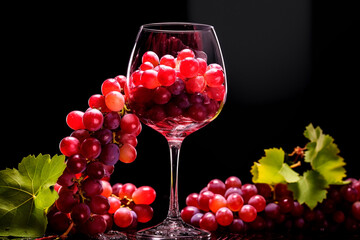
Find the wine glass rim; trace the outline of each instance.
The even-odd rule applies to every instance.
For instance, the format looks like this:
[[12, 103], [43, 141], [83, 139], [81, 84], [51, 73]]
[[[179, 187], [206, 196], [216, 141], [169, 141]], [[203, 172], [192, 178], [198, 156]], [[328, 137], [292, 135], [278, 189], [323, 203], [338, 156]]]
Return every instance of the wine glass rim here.
[[213, 26], [206, 24], [190, 22], [156, 22], [158, 23], [153, 23], [143, 24], [140, 28], [147, 31], [158, 32], [193, 32], [204, 31], [208, 31], [213, 29]]

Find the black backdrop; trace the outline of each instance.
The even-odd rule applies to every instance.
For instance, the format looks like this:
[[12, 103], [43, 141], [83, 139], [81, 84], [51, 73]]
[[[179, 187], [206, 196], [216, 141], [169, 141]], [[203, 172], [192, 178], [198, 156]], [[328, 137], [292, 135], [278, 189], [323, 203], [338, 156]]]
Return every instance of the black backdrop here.
[[[0, 163], [1, 168], [16, 167], [22, 158], [30, 154], [59, 154], [58, 144], [61, 139], [71, 133], [65, 122], [66, 114], [72, 110], [86, 110], [88, 97], [99, 92], [102, 81], [120, 74], [126, 75], [127, 65], [137, 32], [141, 24], [152, 22], [175, 21], [199, 22], [214, 25], [223, 51], [228, 77], [228, 99], [222, 112], [215, 121], [189, 136], [184, 142], [181, 150], [179, 197], [181, 208], [188, 193], [200, 191], [212, 178], [224, 179], [234, 174], [246, 182], [251, 181], [250, 166], [263, 155], [263, 148], [280, 147], [292, 152], [293, 147], [307, 143], [302, 135], [306, 125], [313, 123], [334, 137], [347, 163], [348, 175], [359, 178], [358, 148], [359, 124], [358, 103], [359, 55], [358, 18], [355, 14], [355, 1], [281, 1], [180, 1], [173, 3], [166, 1], [155, 1], [124, 3], [116, 5], [33, 4], [4, 6], [1, 26], [2, 52], [1, 79], [3, 83], [1, 98], [2, 108], [2, 155]], [[166, 217], [169, 189], [169, 154], [165, 137], [144, 125], [137, 147], [138, 159], [132, 164], [117, 163], [111, 182], [132, 182], [138, 186], [151, 185], [156, 189], [158, 196], [154, 206], [156, 214], [153, 224]]]

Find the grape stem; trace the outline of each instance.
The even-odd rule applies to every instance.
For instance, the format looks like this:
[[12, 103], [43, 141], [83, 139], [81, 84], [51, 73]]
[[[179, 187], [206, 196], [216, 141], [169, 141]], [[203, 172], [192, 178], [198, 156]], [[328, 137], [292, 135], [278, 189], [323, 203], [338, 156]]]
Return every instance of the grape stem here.
[[60, 237], [60, 239], [66, 239], [67, 237], [67, 236], [73, 227], [74, 226], [74, 222], [71, 222], [70, 226], [68, 228]]

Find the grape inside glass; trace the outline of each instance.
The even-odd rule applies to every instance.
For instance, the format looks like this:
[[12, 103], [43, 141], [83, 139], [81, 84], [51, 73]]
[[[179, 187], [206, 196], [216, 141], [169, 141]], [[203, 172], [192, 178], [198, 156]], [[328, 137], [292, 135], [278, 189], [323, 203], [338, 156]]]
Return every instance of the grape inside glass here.
[[169, 144], [171, 173], [170, 186], [170, 203], [167, 218], [160, 224], [137, 232], [137, 239], [210, 239], [210, 233], [193, 227], [183, 222], [180, 216], [178, 200], [178, 168], [180, 147], [185, 137], [206, 125], [217, 117], [224, 105], [227, 91], [225, 67], [219, 43], [214, 28], [210, 25], [191, 23], [155, 23], [141, 26], [131, 56], [128, 68], [126, 89], [128, 98], [127, 103], [144, 124], [156, 130], [166, 138]]

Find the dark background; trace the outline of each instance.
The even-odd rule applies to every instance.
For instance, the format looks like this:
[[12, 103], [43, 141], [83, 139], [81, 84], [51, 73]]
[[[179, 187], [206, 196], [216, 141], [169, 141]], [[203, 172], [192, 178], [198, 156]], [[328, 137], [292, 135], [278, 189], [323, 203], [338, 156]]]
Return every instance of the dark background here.
[[[224, 180], [231, 175], [239, 176], [243, 182], [251, 181], [250, 166], [264, 155], [264, 148], [279, 147], [290, 153], [294, 147], [307, 143], [302, 133], [309, 123], [319, 126], [335, 139], [347, 164], [348, 176], [359, 178], [359, 111], [358, 102], [359, 56], [358, 16], [354, 1], [311, 1], [307, 0], [287, 1], [190, 1], [153, 1], [125, 3], [114, 5], [34, 4], [3, 6], [1, 24], [1, 79], [3, 83], [1, 98], [2, 121], [1, 168], [16, 167], [22, 158], [30, 154], [59, 154], [58, 145], [61, 139], [71, 133], [65, 122], [66, 115], [73, 110], [86, 110], [88, 98], [93, 94], [100, 93], [100, 86], [105, 79], [126, 74], [127, 65], [137, 32], [142, 24], [153, 22], [182, 21], [206, 23], [214, 26], [221, 44], [226, 65], [228, 81], [228, 99], [219, 117], [207, 126], [186, 138], [181, 150], [179, 195], [180, 207], [184, 206], [186, 197], [189, 193], [198, 192], [213, 178]], [[156, 189], [158, 196], [154, 204], [155, 218], [150, 224], [158, 222], [166, 216], [169, 190], [169, 154], [165, 137], [144, 125], [137, 148], [139, 158], [132, 164], [118, 163], [111, 180], [112, 184], [131, 182], [138, 186], [149, 185]]]

